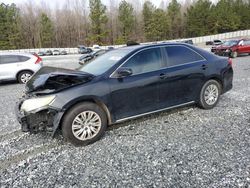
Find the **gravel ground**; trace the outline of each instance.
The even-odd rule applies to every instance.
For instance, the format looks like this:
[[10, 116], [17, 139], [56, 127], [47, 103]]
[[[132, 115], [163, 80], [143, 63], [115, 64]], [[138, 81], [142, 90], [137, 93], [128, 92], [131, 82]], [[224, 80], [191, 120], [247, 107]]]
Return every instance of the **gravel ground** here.
[[[234, 89], [223, 95], [217, 107], [211, 110], [202, 110], [194, 106], [190, 106], [148, 116], [124, 123], [111, 126], [103, 138], [94, 144], [84, 147], [75, 147], [65, 142], [59, 133], [55, 139], [51, 139], [50, 135], [44, 134], [30, 135], [21, 132], [15, 117], [13, 108], [16, 101], [25, 86], [14, 83], [1, 84], [0, 89], [0, 187], [133, 187], [250, 187], [250, 56], [245, 56], [234, 59]], [[74, 68], [78, 66], [76, 62], [79, 56], [66, 56], [62, 58], [44, 58], [45, 65], [62, 66], [68, 68]]]

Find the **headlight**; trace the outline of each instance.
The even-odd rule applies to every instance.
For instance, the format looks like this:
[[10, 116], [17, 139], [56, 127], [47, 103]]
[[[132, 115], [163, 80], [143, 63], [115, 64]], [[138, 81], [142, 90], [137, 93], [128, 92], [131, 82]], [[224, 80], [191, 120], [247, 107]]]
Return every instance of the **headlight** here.
[[33, 98], [25, 100], [22, 105], [21, 108], [22, 111], [26, 112], [30, 112], [36, 110], [38, 110], [45, 107], [50, 105], [54, 100], [55, 99], [55, 95], [51, 95], [49, 96], [41, 97], [37, 98]]

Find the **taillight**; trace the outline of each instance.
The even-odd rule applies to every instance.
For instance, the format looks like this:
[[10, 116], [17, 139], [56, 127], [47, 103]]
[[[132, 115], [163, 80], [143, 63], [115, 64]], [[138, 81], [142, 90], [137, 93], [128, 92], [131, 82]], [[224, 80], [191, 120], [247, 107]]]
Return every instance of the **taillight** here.
[[228, 64], [232, 66], [232, 59], [230, 58], [228, 58]]
[[33, 55], [36, 57], [37, 57], [37, 59], [35, 63], [36, 64], [40, 64], [38, 63], [42, 62], [42, 58], [40, 57], [36, 54]]

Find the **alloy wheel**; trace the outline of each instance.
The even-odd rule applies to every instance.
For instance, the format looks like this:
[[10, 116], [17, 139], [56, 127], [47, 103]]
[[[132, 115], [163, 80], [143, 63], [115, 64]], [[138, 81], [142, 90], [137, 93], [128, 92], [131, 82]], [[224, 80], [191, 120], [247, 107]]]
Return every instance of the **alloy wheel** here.
[[213, 105], [217, 102], [219, 95], [219, 91], [218, 87], [214, 84], [210, 84], [212, 85], [207, 85], [209, 86], [205, 89], [204, 96], [205, 102], [209, 105]]
[[27, 83], [30, 79], [32, 75], [29, 73], [25, 73], [21, 75], [21, 79], [22, 83]]
[[74, 136], [78, 139], [82, 141], [88, 140], [96, 136], [99, 132], [102, 124], [100, 116], [95, 112], [93, 111], [85, 111], [83, 112], [82, 112], [75, 117], [72, 124], [72, 132]]

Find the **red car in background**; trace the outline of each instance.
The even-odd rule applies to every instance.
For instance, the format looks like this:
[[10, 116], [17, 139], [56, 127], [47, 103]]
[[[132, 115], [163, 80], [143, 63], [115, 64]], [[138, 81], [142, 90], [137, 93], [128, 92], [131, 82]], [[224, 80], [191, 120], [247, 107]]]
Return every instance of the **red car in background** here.
[[239, 54], [243, 54], [247, 53], [250, 54], [250, 39], [238, 39], [234, 40], [230, 40], [225, 42], [221, 45], [217, 46], [214, 51], [215, 54], [223, 56], [228, 56], [234, 58], [236, 58]]

